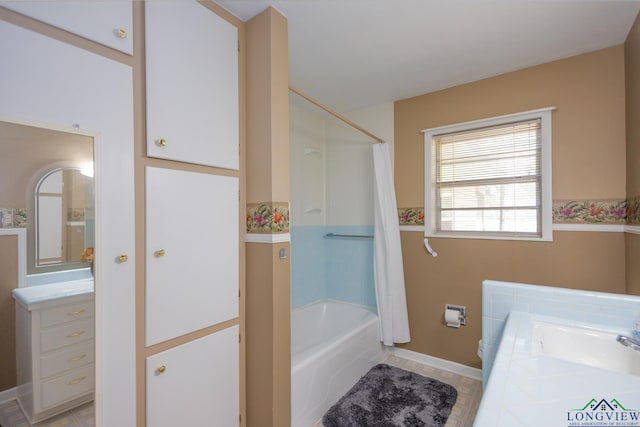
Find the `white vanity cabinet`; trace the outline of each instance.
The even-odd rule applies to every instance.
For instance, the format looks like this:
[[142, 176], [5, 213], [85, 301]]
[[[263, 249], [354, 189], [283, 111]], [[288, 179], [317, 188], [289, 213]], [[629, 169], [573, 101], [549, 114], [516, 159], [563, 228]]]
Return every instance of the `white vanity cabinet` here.
[[64, 284], [44, 285], [17, 289], [13, 292], [16, 303], [16, 332], [17, 388], [18, 402], [31, 423], [38, 422], [92, 400], [94, 395], [94, 298], [92, 281], [83, 281], [68, 286]]
[[47, 23], [96, 42], [128, 54], [133, 54], [133, 22], [132, 1], [126, 0], [108, 2], [68, 0], [46, 1], [34, 1], [30, 0], [14, 1], [0, 1], [0, 6], [7, 8], [40, 21]]
[[239, 327], [236, 325], [146, 358], [147, 426], [160, 427], [191, 426], [221, 426], [230, 427], [239, 424]]
[[239, 121], [238, 32], [236, 27], [195, 1], [176, 1], [172, 2], [145, 2], [146, 87], [147, 155], [154, 157], [237, 170], [239, 166]]

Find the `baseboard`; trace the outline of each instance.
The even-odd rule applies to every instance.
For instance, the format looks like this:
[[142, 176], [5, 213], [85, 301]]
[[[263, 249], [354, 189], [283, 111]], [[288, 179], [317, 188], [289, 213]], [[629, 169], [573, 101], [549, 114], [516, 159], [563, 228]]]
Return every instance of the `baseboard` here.
[[13, 400], [17, 398], [17, 391], [16, 387], [13, 387], [13, 388], [2, 391], [0, 391], [0, 404]]
[[402, 358], [406, 359], [444, 370], [463, 376], [482, 381], [482, 370], [480, 369], [471, 367], [447, 360], [408, 350], [400, 348], [393, 348], [392, 354]]

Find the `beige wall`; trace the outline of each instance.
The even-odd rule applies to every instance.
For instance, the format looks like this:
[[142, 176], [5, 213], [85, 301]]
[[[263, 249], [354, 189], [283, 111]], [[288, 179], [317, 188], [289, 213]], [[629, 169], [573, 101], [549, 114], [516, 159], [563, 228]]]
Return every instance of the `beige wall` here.
[[[290, 270], [289, 259], [279, 259], [278, 254], [282, 248], [289, 254], [290, 246], [289, 242], [276, 244], [262, 243], [246, 243], [246, 296], [247, 314], [246, 318], [247, 354], [247, 425], [265, 427], [290, 425]], [[289, 108], [288, 85], [288, 32], [286, 19], [271, 7], [246, 23], [247, 99], [247, 203], [289, 201]]]
[[[626, 186], [627, 198], [640, 197], [640, 15], [638, 15], [624, 45], [625, 59], [626, 99], [626, 159], [627, 179]], [[626, 289], [628, 293], [640, 295], [640, 234], [626, 233]]]
[[0, 276], [0, 344], [0, 387], [0, 391], [7, 390], [16, 386], [16, 358], [15, 335], [15, 305], [11, 291], [18, 286], [18, 252], [17, 248], [18, 244], [17, 236], [13, 235], [0, 236]]
[[[625, 195], [624, 52], [621, 45], [400, 101], [395, 103], [395, 182], [399, 207], [424, 207], [423, 129], [552, 106], [558, 108], [553, 114], [553, 200], [622, 199]], [[402, 232], [403, 252], [412, 341], [403, 347], [419, 352], [477, 367], [481, 364], [476, 355], [477, 343], [481, 335], [481, 282], [485, 279], [506, 280], [621, 293], [625, 292], [625, 246], [623, 233], [579, 232], [555, 232], [551, 243], [457, 239], [431, 239], [432, 246], [438, 251], [438, 258], [432, 258], [424, 251], [421, 232]], [[469, 325], [458, 330], [443, 326], [444, 303], [467, 305]]]

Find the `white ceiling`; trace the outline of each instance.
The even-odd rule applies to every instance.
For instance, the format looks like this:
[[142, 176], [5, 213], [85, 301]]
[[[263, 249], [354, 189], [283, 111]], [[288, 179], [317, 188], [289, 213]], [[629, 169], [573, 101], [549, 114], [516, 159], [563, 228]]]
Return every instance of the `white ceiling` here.
[[515, 70], [623, 43], [640, 9], [640, 1], [636, 0], [214, 0], [245, 22], [270, 5], [287, 17], [289, 26], [290, 84], [334, 109], [343, 112], [419, 95]]

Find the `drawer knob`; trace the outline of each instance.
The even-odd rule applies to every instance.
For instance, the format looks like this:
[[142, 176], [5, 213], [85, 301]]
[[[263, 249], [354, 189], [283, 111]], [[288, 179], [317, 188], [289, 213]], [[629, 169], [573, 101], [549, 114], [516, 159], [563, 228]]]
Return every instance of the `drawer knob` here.
[[117, 30], [117, 36], [122, 39], [128, 38], [127, 37], [127, 31], [121, 28]]
[[163, 147], [164, 147], [168, 144], [167, 143], [166, 139], [162, 138], [160, 138], [157, 142], [158, 146]]
[[74, 338], [82, 335], [86, 332], [83, 330], [79, 330], [81, 331], [78, 331], [71, 333], [67, 335], [67, 338]]
[[83, 376], [72, 380], [67, 383], [70, 385], [76, 385], [80, 383], [86, 379], [86, 376]]
[[163, 257], [166, 253], [164, 249], [161, 249], [156, 251], [155, 250], [154, 255], [156, 257]]
[[83, 359], [87, 356], [87, 354], [83, 354], [69, 359], [68, 361], [69, 363], [73, 363], [79, 361]]
[[128, 261], [128, 256], [126, 254], [122, 254], [118, 256], [117, 259], [119, 263], [124, 263]]
[[157, 371], [158, 374], [161, 374], [165, 372], [166, 370], [166, 366], [164, 365], [162, 365], [158, 367], [156, 371]]
[[81, 314], [85, 312], [85, 309], [83, 309], [79, 310], [70, 312], [67, 313], [68, 316], [76, 316]]

